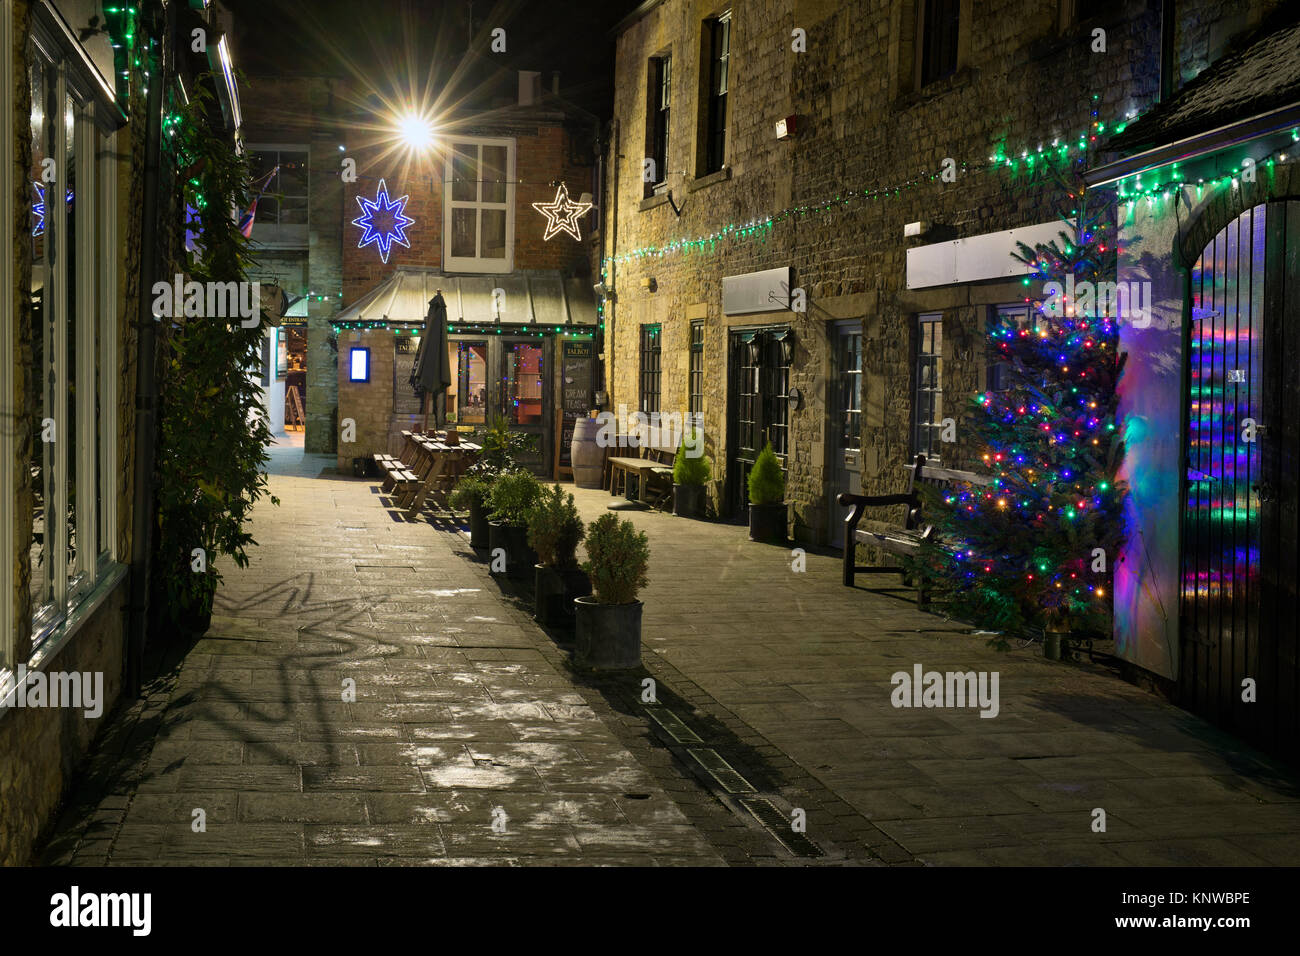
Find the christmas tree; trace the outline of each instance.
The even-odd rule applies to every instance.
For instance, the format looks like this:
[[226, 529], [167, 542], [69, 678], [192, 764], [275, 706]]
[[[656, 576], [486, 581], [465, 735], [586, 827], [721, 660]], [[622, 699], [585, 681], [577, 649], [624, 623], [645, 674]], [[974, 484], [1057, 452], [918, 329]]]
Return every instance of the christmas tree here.
[[958, 485], [922, 493], [936, 531], [921, 552], [921, 571], [949, 591], [949, 612], [985, 627], [1005, 632], [1033, 625], [1051, 629], [1109, 633], [1112, 564], [1121, 541], [1124, 486], [1115, 478], [1124, 452], [1116, 412], [1116, 387], [1124, 362], [1118, 351], [1118, 322], [1124, 303], [1115, 301], [1114, 204], [1071, 184], [1061, 183], [1069, 202], [1061, 217], [1069, 227], [1057, 240], [1031, 248], [1021, 243], [1015, 257], [1031, 268], [1025, 284], [1042, 279], [1044, 298], [1031, 301], [1028, 323], [996, 319], [989, 327], [989, 361], [1000, 364], [1000, 386], [976, 396], [966, 418], [992, 482], [988, 486]]

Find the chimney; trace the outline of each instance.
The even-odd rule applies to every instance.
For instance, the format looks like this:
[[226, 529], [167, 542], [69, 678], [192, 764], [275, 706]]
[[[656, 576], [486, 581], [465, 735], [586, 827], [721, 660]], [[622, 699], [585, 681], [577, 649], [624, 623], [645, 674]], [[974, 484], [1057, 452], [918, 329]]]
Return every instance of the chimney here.
[[541, 73], [534, 71], [519, 71], [518, 100], [518, 106], [530, 106], [536, 104], [541, 98]]

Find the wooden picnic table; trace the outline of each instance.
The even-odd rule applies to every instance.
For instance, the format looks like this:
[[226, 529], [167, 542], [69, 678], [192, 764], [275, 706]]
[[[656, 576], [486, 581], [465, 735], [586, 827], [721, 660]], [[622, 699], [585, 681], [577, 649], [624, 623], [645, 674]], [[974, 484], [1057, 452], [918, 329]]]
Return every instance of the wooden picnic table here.
[[426, 499], [431, 495], [441, 508], [448, 507], [447, 494], [482, 451], [481, 445], [463, 440], [451, 445], [442, 437], [402, 431], [403, 449], [399, 458], [376, 455], [375, 460], [386, 473], [382, 490], [392, 493], [398, 506], [404, 508], [406, 517], [411, 520], [418, 515]]

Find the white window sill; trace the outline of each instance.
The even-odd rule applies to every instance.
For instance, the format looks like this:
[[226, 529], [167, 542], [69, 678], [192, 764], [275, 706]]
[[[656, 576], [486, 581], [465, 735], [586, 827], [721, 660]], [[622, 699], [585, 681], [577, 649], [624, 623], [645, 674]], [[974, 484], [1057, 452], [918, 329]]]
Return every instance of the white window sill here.
[[[77, 634], [82, 626], [90, 620], [127, 575], [128, 569], [126, 565], [114, 563], [106, 567], [96, 585], [64, 620], [47, 628], [44, 633], [33, 634], [33, 640], [41, 641], [26, 664], [27, 673], [45, 671], [50, 664]], [[12, 710], [16, 689], [13, 671], [0, 671], [0, 721]]]

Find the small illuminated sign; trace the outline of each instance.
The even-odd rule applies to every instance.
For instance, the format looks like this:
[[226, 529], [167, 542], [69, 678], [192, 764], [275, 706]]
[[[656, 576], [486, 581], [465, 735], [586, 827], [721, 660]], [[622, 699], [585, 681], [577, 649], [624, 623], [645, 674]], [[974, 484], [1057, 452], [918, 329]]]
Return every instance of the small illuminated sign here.
[[359, 347], [350, 349], [349, 358], [349, 380], [353, 382], [368, 382], [370, 378], [370, 349], [366, 347]]

